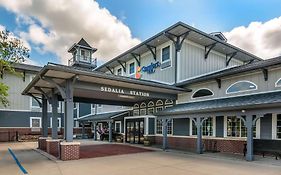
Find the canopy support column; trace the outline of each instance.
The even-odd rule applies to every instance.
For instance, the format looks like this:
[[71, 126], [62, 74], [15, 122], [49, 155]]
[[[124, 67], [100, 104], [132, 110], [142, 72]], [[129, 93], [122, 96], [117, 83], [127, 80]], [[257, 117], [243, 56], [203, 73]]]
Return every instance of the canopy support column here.
[[208, 119], [209, 118], [205, 117], [202, 120], [202, 117], [198, 117], [198, 119], [197, 117], [195, 121], [195, 118], [191, 118], [191, 119], [195, 124], [197, 129], [197, 133], [196, 152], [199, 154], [203, 154], [203, 150], [202, 137], [202, 126], [204, 121]]
[[52, 99], [51, 97], [52, 105], [52, 139], [58, 139], [58, 96], [56, 94], [52, 93]]
[[85, 125], [84, 121], [80, 124], [82, 124], [82, 139], [85, 139]]
[[97, 123], [95, 122], [93, 122], [94, 136], [93, 138], [96, 142], [97, 138]]
[[163, 119], [162, 122], [162, 127], [163, 139], [162, 148], [164, 152], [168, 147], [168, 142], [167, 138], [168, 132], [168, 119]]
[[247, 149], [246, 160], [248, 161], [252, 161], [254, 160], [253, 151], [253, 117], [252, 115], [248, 115], [247, 117], [246, 115], [246, 119], [247, 135]]
[[73, 107], [74, 107], [73, 100], [73, 83], [71, 79], [67, 79], [69, 80], [66, 80], [65, 95], [65, 100], [64, 98], [65, 104], [65, 138], [67, 142], [72, 142], [73, 140]]
[[45, 96], [43, 94], [42, 97], [42, 136], [44, 137], [48, 137], [48, 121], [47, 106], [47, 100]]
[[112, 121], [110, 121], [108, 122], [109, 128], [109, 142], [112, 142]]

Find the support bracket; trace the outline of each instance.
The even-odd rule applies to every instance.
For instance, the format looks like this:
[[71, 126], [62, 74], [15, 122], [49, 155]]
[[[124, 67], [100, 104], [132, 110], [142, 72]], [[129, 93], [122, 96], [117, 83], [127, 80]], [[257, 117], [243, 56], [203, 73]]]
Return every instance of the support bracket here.
[[140, 66], [140, 62], [141, 56], [140, 54], [132, 53], [131, 54], [137, 62], [138, 66]]
[[56, 83], [53, 79], [44, 77], [45, 78], [41, 77], [39, 78], [50, 83], [54, 85], [59, 91], [60, 92], [63, 99], [67, 99], [66, 98], [65, 88], [60, 86], [60, 85]]
[[39, 105], [40, 109], [42, 106], [42, 102], [40, 102], [38, 97], [36, 97], [32, 94], [29, 94], [29, 96], [30, 96], [35, 100], [36, 100]]
[[258, 119], [263, 118], [265, 116], [263, 115], [258, 115], [260, 116], [256, 116], [256, 117], [253, 121], [253, 126], [255, 126]]
[[232, 58], [237, 55], [238, 52], [232, 52], [234, 53], [226, 54], [226, 66], [228, 66]]
[[[164, 32], [164, 35], [174, 43], [177, 53], [179, 50], [180, 52], [183, 42], [189, 34], [191, 32], [189, 31], [186, 32], [180, 35], [175, 35], [171, 33], [167, 32]], [[173, 38], [175, 37], [176, 39]]]
[[34, 88], [42, 93], [49, 102], [51, 104], [52, 101], [50, 96], [44, 91], [43, 92], [42, 88], [38, 87], [34, 87]]
[[146, 44], [146, 47], [149, 49], [152, 54], [155, 61], [156, 61], [156, 47], [151, 45]]
[[267, 81], [268, 81], [268, 68], [267, 70], [266, 68], [262, 70], [264, 76], [264, 80]]
[[107, 65], [106, 68], [111, 72], [109, 73], [114, 74], [113, 70], [109, 67]]
[[116, 61], [122, 66], [124, 72], [126, 73], [126, 62], [123, 62], [123, 63], [119, 60]]
[[217, 42], [213, 43], [209, 45], [205, 46], [205, 59], [207, 59], [209, 54], [212, 49], [216, 46]]
[[221, 79], [217, 78], [216, 81], [218, 85], [219, 90], [221, 87]]

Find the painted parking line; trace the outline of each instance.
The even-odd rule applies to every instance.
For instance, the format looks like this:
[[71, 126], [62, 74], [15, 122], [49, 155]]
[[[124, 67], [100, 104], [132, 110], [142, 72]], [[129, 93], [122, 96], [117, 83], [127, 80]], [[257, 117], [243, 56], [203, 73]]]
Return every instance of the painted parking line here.
[[23, 173], [24, 174], [28, 174], [28, 173], [25, 169], [21, 164], [19, 160], [17, 158], [13, 152], [9, 147], [8, 150], [13, 158], [20, 169]]

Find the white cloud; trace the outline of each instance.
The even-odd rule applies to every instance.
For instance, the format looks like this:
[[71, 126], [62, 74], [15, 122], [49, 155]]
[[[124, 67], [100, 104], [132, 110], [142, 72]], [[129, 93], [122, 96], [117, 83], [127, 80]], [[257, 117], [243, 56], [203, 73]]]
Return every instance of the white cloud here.
[[277, 18], [275, 18], [263, 23], [261, 22], [254, 22], [250, 23], [247, 27], [243, 26], [237, 27], [233, 29], [229, 32], [225, 32], [224, 34], [227, 38], [229, 43], [230, 43], [250, 52], [264, 59], [272, 58], [273, 57], [280, 56], [281, 54], [281, 43], [280, 45], [281, 37], [281, 17]]
[[[137, 38], [132, 37], [130, 29], [113, 15], [106, 9], [100, 7], [98, 3], [92, 0], [85, 0], [81, 1], [73, 0], [50, 0], [46, 1], [40, 0], [23, 0], [19, 1], [15, 0], [0, 0], [0, 5], [4, 6], [7, 10], [11, 11], [17, 14], [18, 22], [21, 22], [28, 26], [28, 31], [19, 33], [21, 37], [37, 45], [36, 49], [42, 52], [53, 52], [61, 59], [61, 63], [66, 64], [70, 56], [67, 52], [68, 48], [75, 42], [79, 41], [81, 37], [84, 37], [92, 46], [97, 48], [98, 50], [95, 56], [102, 60], [99, 61], [105, 61], [119, 54], [137, 44], [140, 42]], [[40, 22], [35, 23], [32, 19], [38, 20]]]

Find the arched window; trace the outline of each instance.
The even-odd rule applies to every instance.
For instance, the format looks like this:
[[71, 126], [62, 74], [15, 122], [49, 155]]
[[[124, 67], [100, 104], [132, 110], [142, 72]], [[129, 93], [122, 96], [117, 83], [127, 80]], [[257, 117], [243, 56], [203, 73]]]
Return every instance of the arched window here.
[[141, 102], [140, 109], [141, 107], [140, 111], [140, 115], [146, 115], [146, 104], [144, 101], [142, 104]]
[[248, 91], [255, 90], [257, 89], [257, 84], [256, 86], [253, 82], [247, 81], [239, 81], [235, 83], [231, 85], [230, 85], [226, 91], [226, 94], [236, 93]]
[[281, 78], [277, 80], [275, 84], [275, 87], [281, 87]]
[[142, 102], [144, 103], [141, 103], [140, 108], [145, 108], [146, 107], [146, 103]]
[[163, 105], [163, 101], [162, 100], [158, 100], [156, 103], [156, 106], [160, 106]]
[[133, 107], [134, 109], [138, 109], [139, 107], [138, 103], [137, 105], [136, 103]]
[[154, 106], [154, 102], [152, 101], [151, 100], [148, 104], [148, 107], [153, 107]]
[[196, 98], [210, 96], [214, 95], [212, 91], [206, 88], [202, 88], [204, 89], [200, 89], [195, 92], [194, 93], [192, 96], [192, 98]]
[[168, 103], [168, 105], [172, 105], [173, 104], [173, 100], [168, 100], [168, 98], [165, 102], [166, 106]]

